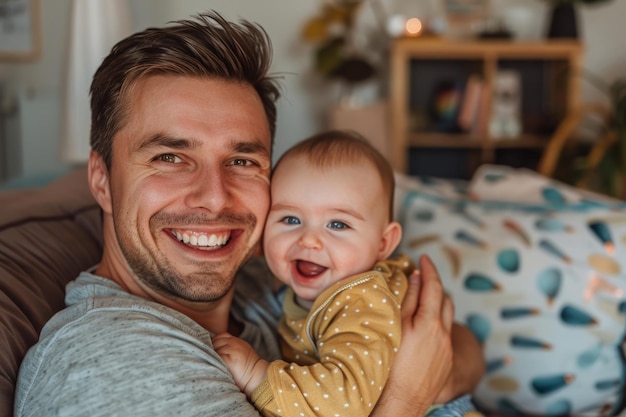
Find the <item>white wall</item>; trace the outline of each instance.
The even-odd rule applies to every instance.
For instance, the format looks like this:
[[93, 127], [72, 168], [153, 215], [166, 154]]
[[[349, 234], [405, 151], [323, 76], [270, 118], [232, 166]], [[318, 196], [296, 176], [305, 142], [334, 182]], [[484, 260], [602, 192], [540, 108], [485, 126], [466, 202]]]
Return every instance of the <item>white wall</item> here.
[[[160, 26], [171, 20], [185, 18], [194, 13], [212, 8], [232, 19], [244, 18], [258, 22], [266, 29], [274, 43], [274, 58], [272, 71], [283, 75], [283, 96], [278, 105], [278, 124], [274, 157], [278, 156], [293, 143], [324, 127], [325, 108], [329, 105], [328, 92], [311, 81], [311, 49], [300, 41], [299, 32], [304, 21], [318, 11], [322, 0], [175, 0], [128, 0], [133, 14], [134, 28], [139, 30], [149, 26]], [[70, 11], [70, 0], [41, 0], [43, 42], [42, 55], [35, 63], [0, 64], [0, 77], [4, 82], [9, 96], [17, 96], [17, 91], [28, 91], [32, 94], [59, 97], [62, 65], [66, 52], [64, 47], [67, 34]], [[611, 0], [599, 6], [579, 6], [579, 14], [582, 37], [586, 44], [585, 68], [609, 80], [626, 75], [626, 49], [620, 43], [626, 36], [626, 25], [622, 22], [626, 12], [626, 0]], [[541, 38], [546, 17], [546, 2], [541, 0], [491, 0], [495, 14], [502, 15], [512, 8], [529, 8], [535, 17], [527, 31], [532, 37]], [[384, 0], [385, 6], [393, 10], [415, 10], [415, 4], [419, 1], [421, 6], [438, 0]], [[583, 85], [584, 98], [597, 96], [598, 92], [588, 85]], [[49, 119], [58, 113], [50, 112], [48, 119], [38, 120], [40, 124], [58, 126], [58, 122]], [[50, 130], [50, 140], [58, 141], [58, 127]], [[54, 155], [40, 155], [48, 159]]]

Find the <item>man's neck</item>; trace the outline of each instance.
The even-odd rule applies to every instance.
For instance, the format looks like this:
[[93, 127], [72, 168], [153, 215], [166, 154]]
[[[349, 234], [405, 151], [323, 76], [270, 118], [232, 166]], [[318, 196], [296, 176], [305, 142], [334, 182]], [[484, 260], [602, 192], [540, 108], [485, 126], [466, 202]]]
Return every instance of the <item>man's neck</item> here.
[[189, 317], [208, 331], [215, 334], [226, 332], [236, 335], [240, 334], [242, 326], [230, 317], [230, 311], [234, 294], [234, 288], [218, 301], [208, 303], [191, 303], [187, 301], [173, 300], [166, 298], [162, 298], [156, 301], [173, 309]]
[[241, 324], [230, 318], [230, 310], [235, 290], [233, 286], [220, 300], [209, 302], [194, 302], [178, 298], [173, 298], [159, 293], [143, 285], [141, 285], [135, 280], [124, 280], [118, 277], [116, 273], [107, 266], [107, 262], [101, 262], [94, 273], [102, 277], [110, 279], [118, 284], [126, 291], [134, 295], [163, 305], [173, 309], [185, 315], [193, 320], [208, 331], [215, 334], [226, 332], [236, 335], [240, 334], [243, 329]]

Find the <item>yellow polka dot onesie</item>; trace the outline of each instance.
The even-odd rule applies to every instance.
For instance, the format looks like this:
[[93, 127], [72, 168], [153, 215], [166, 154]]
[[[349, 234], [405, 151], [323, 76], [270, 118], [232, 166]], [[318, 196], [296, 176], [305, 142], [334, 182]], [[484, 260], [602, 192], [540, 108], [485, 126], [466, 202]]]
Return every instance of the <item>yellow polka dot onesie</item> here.
[[279, 328], [282, 339], [283, 361], [272, 362], [267, 371], [267, 377], [252, 395], [253, 404], [266, 416], [367, 416], [380, 396], [387, 379], [392, 361], [400, 344], [401, 332], [400, 306], [408, 285], [406, 277], [416, 268], [408, 257], [401, 256], [392, 260], [377, 263], [373, 270], [341, 280], [320, 294], [310, 311], [296, 304], [293, 291], [287, 288], [284, 304], [284, 315]]

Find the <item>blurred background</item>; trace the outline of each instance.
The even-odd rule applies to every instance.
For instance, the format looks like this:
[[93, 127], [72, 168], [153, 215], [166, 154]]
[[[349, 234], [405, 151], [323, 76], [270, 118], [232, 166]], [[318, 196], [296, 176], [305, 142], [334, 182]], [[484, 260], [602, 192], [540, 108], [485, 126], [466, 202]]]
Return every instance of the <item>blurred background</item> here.
[[[35, 34], [33, 53], [23, 58], [0, 52], [0, 90], [2, 114], [0, 128], [0, 183], [22, 178], [61, 172], [80, 162], [82, 150], [75, 151], [66, 141], [71, 129], [67, 124], [84, 122], [89, 117], [80, 101], [72, 101], [71, 94], [86, 95], [86, 91], [69, 91], [71, 82], [80, 85], [81, 71], [90, 74], [90, 61], [100, 60], [98, 48], [110, 48], [114, 33], [104, 40], [88, 32], [97, 30], [122, 33], [161, 25], [213, 8], [232, 20], [242, 18], [257, 22], [264, 27], [273, 41], [274, 53], [272, 72], [282, 76], [283, 95], [278, 106], [278, 123], [274, 160], [291, 145], [313, 133], [329, 126], [330, 110], [348, 100], [353, 106], [385, 100], [387, 88], [386, 55], [390, 39], [406, 34], [405, 22], [412, 17], [419, 17], [430, 32], [439, 36], [464, 37], [491, 28], [505, 28], [515, 38], [528, 41], [545, 39], [551, 5], [549, 0], [489, 0], [488, 10], [482, 17], [459, 30], [455, 22], [448, 20], [442, 0], [386, 0], [361, 2], [350, 21], [350, 49], [370, 54], [373, 73], [363, 75], [364, 80], [346, 90], [346, 80], [330, 77], [320, 71], [314, 33], [307, 38], [303, 34], [313, 20], [321, 17], [328, 1], [258, 0], [129, 0], [125, 1], [99, 0], [0, 0], [0, 16], [5, 26], [11, 22], [11, 8], [24, 4], [31, 8], [29, 18]], [[577, 8], [580, 40], [585, 44], [583, 67], [608, 80], [617, 79], [626, 69], [626, 49], [620, 43], [625, 37], [626, 0], [613, 0], [597, 4], [582, 4]], [[85, 17], [81, 26], [72, 21], [73, 8], [80, 7], [85, 16], [90, 16], [88, 8], [98, 9], [104, 3], [119, 6], [118, 10], [96, 13], [97, 24]], [[591, 100], [600, 93], [591, 86], [582, 85], [582, 98]], [[89, 138], [78, 133], [73, 140], [87, 144]], [[347, 30], [336, 24], [327, 29], [331, 31]], [[97, 47], [85, 43], [95, 36]], [[12, 29], [3, 27], [0, 40]], [[462, 6], [481, 2], [456, 1]], [[63, 109], [64, 104], [70, 103], [69, 112]], [[88, 58], [85, 50], [95, 52]]]

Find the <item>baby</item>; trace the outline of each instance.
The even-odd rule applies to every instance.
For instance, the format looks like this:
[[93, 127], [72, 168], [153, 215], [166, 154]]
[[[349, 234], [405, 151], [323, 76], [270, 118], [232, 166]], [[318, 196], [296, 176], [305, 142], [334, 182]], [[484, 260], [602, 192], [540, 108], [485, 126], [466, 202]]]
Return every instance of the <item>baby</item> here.
[[387, 379], [392, 361], [400, 344], [401, 330], [400, 306], [407, 288], [407, 275], [416, 269], [408, 257], [386, 260], [401, 241], [401, 226], [393, 218], [394, 172], [383, 156], [363, 138], [355, 133], [343, 131], [330, 131], [312, 137], [294, 146], [281, 157], [274, 170], [271, 183], [271, 206], [265, 227], [263, 246], [268, 265], [277, 278], [287, 285], [283, 307], [284, 315], [279, 328], [284, 360], [269, 363], [258, 356], [247, 343], [228, 334], [217, 335], [213, 340], [216, 350], [227, 364], [237, 384], [263, 415], [368, 416], [380, 396]]
[[283, 360], [270, 363], [263, 360], [244, 342], [229, 335], [214, 337], [215, 348], [227, 363], [236, 382], [264, 415], [312, 415], [334, 415], [339, 407], [348, 415], [368, 415], [381, 393], [387, 378], [391, 362], [400, 343], [400, 305], [407, 287], [406, 275], [415, 269], [408, 257], [383, 263], [401, 241], [400, 224], [392, 220], [394, 183], [393, 171], [384, 157], [363, 138], [352, 132], [332, 131], [314, 136], [298, 144], [284, 154], [275, 167], [271, 183], [271, 206], [264, 232], [264, 251], [269, 267], [279, 280], [288, 285], [284, 303], [284, 316], [279, 330], [283, 341]]

